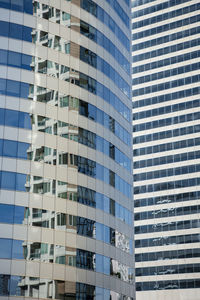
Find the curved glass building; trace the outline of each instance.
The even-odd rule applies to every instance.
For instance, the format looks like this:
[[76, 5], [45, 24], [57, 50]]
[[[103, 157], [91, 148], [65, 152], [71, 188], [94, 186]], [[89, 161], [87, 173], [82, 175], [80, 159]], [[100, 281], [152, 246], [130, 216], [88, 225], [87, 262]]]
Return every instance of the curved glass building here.
[[147, 299], [152, 300], [168, 299], [175, 300], [200, 300], [200, 237], [199, 233], [200, 223], [199, 217], [200, 207], [200, 166], [199, 162], [200, 154], [200, 128], [199, 124], [200, 116], [200, 77], [199, 73], [200, 67], [200, 2], [193, 0], [132, 0], [132, 30], [133, 38], [132, 42], [133, 58], [133, 92], [134, 180], [135, 220], [135, 247], [137, 300]]
[[130, 9], [128, 0], [119, 1], [63, 0], [56, 1], [46, 0], [0, 0], [0, 299], [45, 299], [49, 298], [67, 300], [77, 299], [134, 300], [133, 269], [132, 190], [132, 136], [130, 86]]

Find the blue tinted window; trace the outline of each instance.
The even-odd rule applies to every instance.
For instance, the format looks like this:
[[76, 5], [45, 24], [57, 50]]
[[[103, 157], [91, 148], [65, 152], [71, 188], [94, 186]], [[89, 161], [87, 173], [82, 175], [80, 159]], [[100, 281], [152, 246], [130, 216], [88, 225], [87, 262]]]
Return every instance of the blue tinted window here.
[[104, 227], [104, 240], [103, 238], [104, 242], [109, 243], [110, 243], [110, 228], [106, 226], [102, 226]]
[[96, 193], [96, 198], [95, 196], [96, 204], [96, 208], [103, 210], [104, 210], [103, 195], [99, 193]]
[[[6, 88], [6, 80], [1, 78], [0, 81], [0, 94], [5, 94]], [[1, 27], [1, 23], [0, 25]], [[0, 119], [1, 121], [1, 117]]]
[[9, 285], [9, 293], [10, 295], [19, 296], [21, 295], [21, 289], [19, 289], [20, 282], [22, 281], [22, 277], [18, 276], [10, 276]]
[[12, 258], [15, 259], [24, 259], [23, 250], [23, 241], [17, 240], [13, 240], [12, 254]]
[[0, 64], [7, 65], [7, 61], [8, 51], [4, 50], [0, 50]]
[[109, 257], [105, 257], [104, 255], [104, 274], [110, 275], [110, 258]]
[[32, 42], [32, 38], [31, 31], [32, 33], [32, 28], [27, 27], [23, 26], [23, 35], [22, 39], [26, 41]]
[[0, 204], [0, 223], [8, 223], [12, 224], [13, 223], [14, 211], [14, 205], [12, 205]]
[[0, 139], [0, 156], [2, 156], [3, 150], [3, 139]]
[[103, 224], [97, 223], [96, 224], [96, 239], [99, 240], [103, 241], [103, 233], [104, 231]]
[[26, 191], [25, 186], [26, 180], [26, 176], [25, 174], [21, 174], [17, 173], [16, 176], [16, 190], [22, 191]]
[[0, 241], [0, 258], [3, 259], [9, 259], [11, 258], [12, 248], [12, 240], [10, 239], [5, 239], [1, 238]]
[[14, 10], [23, 12], [23, 0], [19, 1], [13, 0], [11, 0], [11, 9]]
[[3, 156], [13, 157], [17, 157], [17, 143], [16, 141], [4, 140], [3, 147]]
[[14, 213], [14, 223], [17, 224], [22, 224], [24, 220], [25, 212], [25, 208], [22, 206], [15, 206]]
[[10, 0], [0, 0], [0, 7], [9, 9], [10, 7]]
[[12, 66], [15, 66], [20, 67], [21, 65], [21, 53], [13, 52], [12, 51], [8, 51], [8, 64]]
[[5, 114], [5, 110], [4, 109], [0, 109], [0, 125], [4, 125]]
[[20, 112], [19, 113], [19, 126], [20, 128], [24, 128], [31, 129], [31, 122], [30, 115], [28, 113]]
[[7, 95], [12, 96], [19, 96], [20, 92], [20, 82], [11, 80], [7, 80]]
[[9, 36], [9, 23], [7, 22], [0, 21], [0, 35], [3, 36]]
[[10, 30], [9, 34], [11, 38], [18, 39], [22, 39], [22, 32], [23, 26], [21, 25], [16, 24], [12, 23], [10, 23]]
[[29, 92], [29, 84], [21, 82], [21, 84], [20, 97], [24, 98], [28, 98]]
[[22, 67], [26, 69], [31, 70], [30, 63], [31, 65], [31, 60], [32, 60], [31, 56], [23, 54], [22, 55]]
[[9, 126], [18, 127], [19, 121], [19, 113], [18, 111], [10, 110], [5, 110], [5, 125]]
[[24, 0], [24, 12], [28, 14], [32, 14], [33, 12], [33, 5], [31, 0]]
[[1, 188], [4, 189], [15, 190], [16, 178], [16, 173], [10, 172], [2, 171], [1, 182]]
[[96, 254], [96, 272], [98, 272], [103, 273], [104, 269], [104, 265], [103, 256], [99, 254]]
[[27, 151], [29, 147], [29, 144], [20, 142], [18, 142], [18, 149], [17, 156], [18, 158], [27, 159]]

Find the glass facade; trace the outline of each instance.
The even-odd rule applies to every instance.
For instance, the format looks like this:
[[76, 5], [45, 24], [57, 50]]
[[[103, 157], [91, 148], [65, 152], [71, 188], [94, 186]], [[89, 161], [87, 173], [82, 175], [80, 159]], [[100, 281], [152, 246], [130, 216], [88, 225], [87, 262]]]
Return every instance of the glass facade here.
[[200, 5], [198, 1], [176, 0], [172, 1], [132, 0], [132, 55], [133, 59], [132, 70], [133, 128], [134, 197], [136, 282], [136, 292], [138, 300], [147, 298], [150, 300], [155, 299], [194, 299], [200, 295], [199, 273], [199, 247], [200, 243], [199, 234], [199, 194], [199, 159], [200, 155], [199, 140], [199, 110], [200, 106], [199, 97], [200, 92], [199, 85], [200, 81], [199, 72], [200, 67], [199, 60]]
[[131, 46], [130, 11], [129, 0], [118, 1], [109, 0], [96, 2], [91, 0], [62, 0], [54, 2], [43, 0], [0, 0], [0, 240], [0, 297], [16, 299], [20, 297], [43, 299], [78, 300], [135, 300], [133, 249], [132, 150], [131, 101], [130, 50]]

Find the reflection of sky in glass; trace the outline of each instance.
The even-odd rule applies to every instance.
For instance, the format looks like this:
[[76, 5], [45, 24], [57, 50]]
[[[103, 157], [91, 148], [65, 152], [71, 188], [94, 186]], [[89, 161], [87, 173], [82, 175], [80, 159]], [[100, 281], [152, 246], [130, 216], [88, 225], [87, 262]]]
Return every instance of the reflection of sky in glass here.
[[23, 245], [22, 247], [23, 241], [17, 240], [13, 240], [12, 256], [12, 258], [17, 259], [24, 259], [23, 250]]
[[12, 240], [10, 239], [0, 239], [0, 258], [7, 259], [11, 258], [12, 246]]
[[3, 223], [7, 223], [11, 224], [14, 223], [18, 224], [22, 224], [22, 223], [24, 219], [24, 212], [25, 208], [20, 206], [9, 205], [5, 204], [0, 204], [0, 222]]
[[19, 276], [11, 276], [10, 281], [10, 295], [14, 295], [19, 296], [21, 295], [21, 290], [18, 286], [19, 282], [21, 281], [21, 277]]
[[23, 241], [19, 240], [15, 240], [3, 238], [1, 238], [0, 241], [0, 258], [3, 259], [12, 259], [10, 258], [19, 259], [24, 259], [23, 250], [23, 245], [22, 247]]
[[25, 187], [26, 179], [26, 174], [22, 174], [13, 172], [2, 171], [0, 172], [1, 184], [1, 189], [15, 190], [22, 191], [26, 191]]

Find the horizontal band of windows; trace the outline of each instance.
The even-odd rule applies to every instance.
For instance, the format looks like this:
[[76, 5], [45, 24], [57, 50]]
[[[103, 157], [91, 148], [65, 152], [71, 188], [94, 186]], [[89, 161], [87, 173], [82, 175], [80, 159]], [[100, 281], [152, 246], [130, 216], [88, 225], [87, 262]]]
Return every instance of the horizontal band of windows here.
[[[98, 170], [103, 172], [102, 165], [99, 170], [99, 166], [95, 161], [76, 155], [65, 152], [60, 152], [55, 149], [50, 148], [41, 146], [42, 147], [32, 146], [28, 144], [9, 140], [4, 140], [0, 139], [0, 156], [7, 157], [22, 158], [34, 161], [38, 161], [44, 163], [54, 165], [60, 165], [64, 166], [73, 167], [79, 172], [89, 176], [95, 177]], [[105, 177], [105, 170], [104, 175]]]
[[[60, 24], [66, 27], [78, 32], [83, 35], [100, 45], [110, 53], [114, 58], [118, 64], [120, 64], [123, 69], [130, 75], [130, 63], [121, 52], [104, 34], [94, 27], [87, 23], [65, 12], [63, 12], [53, 7], [48, 6], [48, 12], [46, 12], [46, 8], [44, 13], [40, 13], [40, 9], [36, 9], [35, 16], [43, 18]], [[67, 47], [68, 42], [62, 38], [58, 36], [39, 29], [33, 31], [32, 36], [33, 34], [33, 43], [38, 43], [44, 46], [55, 49], [62, 52], [66, 53]], [[129, 40], [127, 46], [129, 51]], [[55, 20], [54, 14], [57, 16]]]
[[148, 86], [144, 88], [137, 89], [132, 91], [132, 96], [134, 97], [144, 95], [151, 93], [153, 93], [164, 90], [169, 89], [175, 88], [199, 82], [200, 80], [200, 75], [198, 74], [197, 74], [193, 76], [186, 77], [179, 79], [159, 84]]
[[165, 127], [167, 130], [166, 126], [168, 126], [176, 124], [180, 124], [185, 122], [189, 122], [187, 124], [188, 126], [190, 121], [191, 122], [200, 119], [200, 112], [195, 112], [193, 113], [180, 115], [175, 117], [168, 118], [164, 118], [159, 120], [145, 123], [143, 123], [136, 125], [133, 126], [133, 132], [146, 131], [152, 129], [163, 127]]
[[[169, 46], [160, 48], [161, 49], [154, 50], [152, 51], [139, 54], [132, 57], [133, 61], [134, 62], [143, 61], [141, 60], [151, 59], [155, 57], [160, 56], [167, 54], [179, 51], [190, 48], [198, 46], [200, 42], [200, 38], [196, 38], [198, 39], [195, 39], [187, 41], [181, 43], [177, 43], [174, 45]], [[141, 66], [141, 68], [140, 70], [140, 66], [136, 67], [134, 67], [134, 70], [136, 73], [145, 70], [146, 67], [145, 66], [150, 64], [146, 64]], [[158, 65], [161, 64], [160, 67], [165, 66], [165, 59], [158, 61]], [[155, 66], [153, 62], [151, 67]], [[179, 59], [179, 55], [175, 57], [178, 57]], [[172, 60], [175, 58], [171, 58]], [[182, 56], [181, 54], [180, 57]]]
[[170, 221], [166, 222], [153, 224], [149, 225], [135, 226], [135, 234], [145, 234], [149, 233], [162, 232], [178, 230], [192, 229], [196, 228], [200, 228], [199, 220], [198, 219], [196, 220], [187, 220], [179, 221], [173, 222], [175, 221]]
[[198, 163], [191, 165], [185, 165], [185, 166], [169, 168], [150, 172], [146, 172], [137, 174], [134, 175], [134, 182], [141, 181], [143, 181], [158, 178], [162, 178], [167, 177], [180, 175], [185, 174], [190, 174], [198, 172], [200, 172], [200, 164], [196, 164]]
[[[117, 159], [120, 161], [124, 158], [120, 158], [121, 155], [116, 147], [112, 144], [106, 140], [92, 132], [87, 130], [65, 122], [63, 122], [46, 117], [38, 115], [32, 115], [31, 118], [29, 114], [24, 113], [27, 118], [27, 114], [29, 118], [28, 120], [31, 124], [32, 130], [43, 132], [54, 135], [58, 135], [67, 139], [73, 140], [89, 147], [97, 150], [111, 157], [111, 158], [115, 159], [115, 154], [120, 155]], [[4, 125], [15, 127], [19, 127], [17, 121], [15, 124], [11, 117], [11, 120], [5, 121]], [[2, 117], [2, 123], [4, 120], [4, 110], [0, 108], [0, 112]], [[12, 112], [18, 112], [19, 111], [6, 110], [7, 114], [9, 114], [12, 118]], [[118, 127], [119, 133], [123, 133], [120, 130], [121, 127]], [[116, 149], [116, 154], [115, 151], [114, 146]]]
[[195, 100], [184, 102], [179, 103], [171, 105], [163, 106], [157, 108], [139, 112], [133, 114], [133, 120], [138, 120], [140, 119], [152, 117], [160, 115], [167, 114], [174, 112], [179, 112], [183, 110], [188, 110], [188, 109], [200, 107], [200, 99], [195, 99]]
[[[62, 94], [57, 91], [38, 86], [34, 86], [23, 82], [10, 80], [2, 78], [0, 78], [0, 94], [17, 97], [31, 99], [36, 98], [38, 102], [43, 102], [51, 104], [55, 106], [64, 107], [69, 107], [69, 96]], [[128, 120], [130, 120], [130, 109], [121, 102], [115, 95], [111, 93], [113, 97], [106, 97], [108, 103], [114, 107], [118, 108], [117, 110], [122, 116]], [[73, 104], [77, 106], [78, 99], [71, 97]], [[110, 91], [105, 88], [105, 93]]]
[[194, 248], [192, 249], [174, 250], [166, 251], [154, 252], [135, 254], [135, 260], [136, 262], [153, 261], [163, 260], [180, 259], [195, 258], [199, 258], [200, 256], [200, 249], [198, 248]]
[[175, 203], [189, 201], [196, 200], [200, 198], [200, 191], [196, 191], [196, 190], [192, 192], [173, 194], [169, 195], [169, 194], [162, 196], [155, 197], [149, 198], [144, 198], [139, 200], [135, 200], [134, 202], [134, 206], [136, 207], [153, 206], [168, 203]]
[[165, 182], [154, 184], [146, 185], [142, 185], [134, 188], [134, 194], [138, 194], [155, 192], [160, 191], [176, 189], [179, 189], [187, 187], [199, 186], [200, 184], [200, 178], [198, 177], [196, 178], [192, 178], [188, 179], [178, 180], [173, 181]]
[[[103, 153], [114, 160], [123, 167], [130, 171], [130, 167], [131, 165], [130, 161], [117, 147], [101, 137], [92, 132], [74, 125], [52, 119], [42, 116], [34, 115], [30, 116], [30, 114], [18, 111], [6, 109], [0, 109], [0, 125], [19, 128], [30, 129], [35, 130], [33, 131], [43, 132], [48, 134], [57, 135], [67, 139], [72, 140], [79, 143], [87, 146]], [[17, 154], [17, 143], [14, 147], [14, 142], [9, 142], [12, 143], [13, 149], [8, 148], [7, 152], [11, 157]], [[24, 158], [25, 153], [23, 153], [23, 157], [20, 157], [20, 153], [18, 158]], [[19, 147], [23, 147], [21, 143]], [[42, 158], [42, 150], [41, 152], [41, 160]]]
[[[55, 78], [66, 81], [79, 86], [85, 89], [94, 94], [98, 94], [99, 96], [105, 100], [106, 97], [103, 92], [104, 89], [108, 90], [108, 94], [113, 94], [113, 97], [117, 97], [119, 99], [117, 95], [112, 92], [105, 86], [99, 82], [95, 79], [87, 75], [67, 66], [56, 63], [52, 61], [46, 60], [44, 60], [38, 57], [34, 57], [34, 58], [31, 65], [32, 69], [36, 74], [36, 72], [49, 75], [49, 76], [53, 76]], [[117, 88], [119, 88], [124, 95], [128, 97], [128, 100], [130, 100], [130, 85], [125, 82], [122, 78], [118, 76], [113, 74], [114, 76], [113, 80], [117, 80]]]
[[[67, 105], [65, 102], [67, 102], [66, 97], [68, 96], [62, 94], [57, 91], [45, 88], [39, 86], [35, 86], [26, 83], [18, 81], [11, 80], [0, 78], [0, 94], [11, 96], [31, 99], [37, 95], [37, 101], [42, 102], [49, 102], [53, 100], [58, 102], [58, 96], [60, 101], [60, 107], [63, 107]], [[131, 116], [129, 108], [125, 105], [123, 103], [119, 98], [108, 89], [104, 86], [97, 82], [93, 79], [81, 73], [80, 72], [80, 77], [81, 77], [79, 81], [74, 82], [74, 84], [79, 84], [80, 87], [85, 88], [90, 92], [91, 89], [96, 94], [101, 97], [107, 102], [114, 107], [119, 109], [116, 110], [126, 119], [130, 121]], [[35, 92], [34, 88], [35, 87], [36, 91]], [[73, 78], [70, 79], [73, 80]]]
[[[171, 69], [160, 72], [158, 72], [148, 75], [140, 77], [135, 78], [132, 80], [132, 84], [135, 85], [136, 85], [152, 81], [159, 80], [164, 78], [176, 76], [182, 74], [183, 74], [197, 70], [199, 70], [200, 68], [200, 62], [195, 62], [197, 63], [191, 63], [188, 65], [186, 65]], [[200, 58], [200, 50], [198, 54]], [[171, 79], [173, 79], [172, 77]]]
[[[77, 170], [78, 172], [91, 177], [102, 181], [111, 186], [115, 188], [129, 198], [131, 198], [131, 185], [129, 184], [117, 174], [100, 164], [96, 163], [96, 162], [86, 158], [82, 157], [78, 158], [77, 156], [77, 165], [78, 163]], [[15, 190], [15, 189], [21, 191], [32, 191], [32, 176], [26, 178], [28, 179], [21, 182], [24, 178], [25, 174], [21, 174], [10, 172], [2, 171], [0, 174], [1, 184], [1, 188]], [[56, 180], [49, 180], [48, 187], [53, 194], [54, 185], [56, 184]], [[42, 177], [38, 177], [39, 185], [43, 186], [43, 181]], [[62, 155], [59, 157], [60, 161], [66, 160], [65, 156]], [[12, 182], [6, 184], [6, 179], [7, 181], [10, 175]], [[18, 181], [18, 176], [19, 178], [19, 184]]]
[[154, 13], [158, 11], [161, 11], [168, 8], [181, 4], [191, 1], [189, 0], [177, 0], [173, 1], [168, 1], [164, 2], [151, 6], [148, 7], [137, 11], [133, 12], [132, 17], [135, 18], [142, 16], [144, 16], [148, 14]]
[[158, 281], [141, 282], [137, 282], [136, 285], [136, 291], [159, 290], [184, 289], [187, 289], [200, 288], [200, 279], [192, 279], [182, 280], [178, 280], [172, 279], [174, 280]]
[[[200, 9], [200, 4], [198, 3], [194, 3], [196, 4], [186, 6], [182, 8], [177, 9], [169, 12], [158, 15], [155, 16], [150, 18], [146, 18], [143, 20], [136, 22], [133, 22], [132, 25], [132, 29], [135, 29], [150, 25], [161, 22], [168, 19], [173, 18], [196, 11]], [[132, 20], [134, 21], [134, 19]]]
[[[75, 167], [78, 171], [81, 167], [81, 157], [74, 154], [69, 153], [62, 151], [57, 151], [57, 149], [41, 146], [30, 145], [25, 143], [19, 143], [15, 141], [7, 140], [0, 140], [0, 156], [12, 157], [19, 158], [23, 158], [53, 165], [67, 165], [70, 167]], [[113, 144], [109, 143], [110, 144], [105, 146], [109, 147], [109, 155], [107, 155], [120, 165], [120, 155], [121, 153]], [[96, 171], [91, 169], [95, 166], [92, 162], [92, 166], [88, 160], [88, 172], [94, 173]], [[11, 148], [7, 148], [10, 146]]]
[[14, 110], [0, 108], [0, 125], [15, 127], [19, 128], [30, 129], [32, 128], [30, 114], [28, 113], [23, 112]]
[[134, 169], [140, 168], [144, 168], [158, 165], [171, 164], [178, 162], [193, 160], [200, 159], [200, 152], [199, 150], [197, 151], [187, 152], [183, 153], [165, 156], [161, 157], [157, 157], [152, 159], [141, 160], [136, 162], [134, 162]]
[[32, 33], [32, 28], [25, 26], [13, 23], [6, 22], [2, 21], [0, 21], [0, 36], [3, 36], [15, 39], [23, 40], [28, 42], [32, 42], [32, 38], [31, 31]]
[[178, 264], [180, 265], [175, 265], [159, 266], [153, 267], [137, 268], [135, 269], [136, 273], [135, 272], [136, 277], [141, 276], [155, 276], [164, 275], [181, 274], [186, 273], [184, 274], [191, 273], [200, 273], [200, 264]]
[[162, 237], [145, 239], [135, 240], [135, 246], [136, 248], [153, 247], [171, 245], [186, 244], [195, 243], [199, 243], [199, 234], [189, 234], [185, 235], [169, 236], [164, 236]]
[[[200, 145], [200, 138], [190, 138], [192, 139], [187, 139], [175, 142], [171, 142], [169, 143], [156, 145], [133, 150], [133, 156], [141, 156], [149, 154], [162, 152], [174, 150], [179, 149], [192, 147]], [[186, 150], [188, 150], [187, 148]]]
[[[132, 38], [135, 42], [135, 40], [143, 38], [149, 36], [165, 32], [170, 30], [180, 28], [178, 27], [183, 27], [188, 25], [193, 24], [200, 21], [200, 15], [198, 15], [194, 14], [196, 15], [186, 18], [170, 23], [165, 24], [157, 27], [142, 31], [135, 33], [132, 36]], [[196, 13], [198, 13], [197, 10]], [[200, 6], [199, 7], [200, 9]]]
[[194, 134], [200, 132], [200, 125], [193, 125], [195, 126], [191, 126], [180, 128], [179, 128], [172, 130], [168, 130], [151, 134], [144, 135], [137, 137], [133, 138], [133, 144], [138, 144], [153, 141], [175, 137], [190, 134]]
[[133, 0], [131, 1], [131, 5], [132, 9], [134, 7], [142, 6], [141, 5], [156, 1], [157, 0]]
[[[40, 146], [34, 146], [27, 143], [19, 142], [11, 140], [6, 140], [0, 139], [0, 156], [11, 157], [23, 159], [29, 159], [35, 161], [37, 161], [54, 165], [64, 165], [62, 164], [74, 165], [77, 160], [76, 155], [70, 154], [66, 152], [60, 152], [54, 149], [48, 147]], [[125, 168], [129, 171], [131, 171], [131, 164], [127, 157], [116, 147], [102, 138], [96, 135], [96, 146], [99, 145], [99, 148], [94, 148], [100, 151], [107, 155], [120, 165]], [[100, 142], [104, 145], [100, 149]]]
[[[135, 213], [134, 216], [135, 221], [144, 220], [154, 219], [161, 218], [165, 218], [177, 216], [181, 216], [185, 215], [196, 214], [200, 212], [200, 205], [192, 205], [194, 206], [189, 206], [173, 207], [165, 208], [157, 210], [148, 211], [144, 211], [140, 213]], [[159, 224], [154, 224], [153, 227], [155, 226], [155, 227]]]
[[29, 70], [31, 70], [30, 64], [31, 65], [32, 56], [24, 54], [17, 52], [10, 51], [6, 50], [0, 49], [0, 65], [5, 65], [19, 68]]
[[28, 14], [32, 14], [33, 12], [33, 6], [31, 1], [29, 0], [22, 0], [18, 2], [17, 2], [10, 0], [0, 0], [0, 7], [16, 11], [23, 12]]
[[[172, 57], [159, 60], [138, 66], [132, 68], [132, 73], [134, 74], [147, 71], [149, 70], [153, 70], [157, 68], [160, 68], [175, 64], [193, 59], [199, 58], [200, 56], [200, 51], [195, 51], [187, 53], [180, 55], [179, 55]], [[156, 75], [152, 74], [149, 76], [153, 78]], [[164, 72], [158, 72], [160, 73], [156, 73], [160, 75], [159, 76]], [[173, 72], [170, 73], [173, 74]], [[159, 79], [161, 78], [159, 77], [158, 77]], [[168, 74], [167, 72], [166, 75]]]
[[176, 92], [165, 94], [148, 98], [138, 101], [133, 101], [133, 108], [148, 106], [154, 104], [161, 103], [174, 100], [177, 99], [187, 98], [188, 97], [198, 95], [200, 94], [200, 88], [198, 87], [193, 87], [195, 88], [186, 89]]
[[[57, 193], [57, 196], [64, 199], [74, 201], [94, 208], [99, 209], [115, 217], [123, 222], [128, 225], [132, 226], [132, 222], [133, 216], [132, 212], [112, 199], [102, 194], [95, 191], [82, 186], [77, 186], [68, 184], [64, 186], [64, 190], [62, 192], [62, 182], [58, 182], [58, 188], [61, 191]], [[59, 224], [62, 225], [66, 225], [51, 220], [51, 216], [58, 215], [64, 216], [64, 213], [59, 213], [52, 211], [48, 211], [43, 209], [39, 209], [35, 208], [31, 209], [24, 207], [5, 204], [0, 204], [0, 223], [19, 224], [23, 224], [24, 216], [30, 214], [33, 220], [30, 225], [52, 229], [58, 228]], [[41, 194], [46, 194], [51, 190], [47, 188], [48, 185], [42, 184], [35, 185], [35, 189], [33, 192]], [[38, 222], [34, 223], [35, 218], [39, 220]], [[41, 221], [43, 216], [46, 220]], [[47, 221], [47, 216], [50, 216], [48, 220]], [[61, 227], [58, 229], [62, 229]]]
[[[1, 171], [0, 174], [1, 185], [1, 189], [21, 191], [42, 194], [54, 195], [58, 197], [66, 199], [67, 196], [68, 186], [67, 182], [63, 182], [52, 179], [43, 178], [43, 177], [19, 173], [5, 171]], [[97, 173], [94, 178], [102, 181], [106, 183], [115, 188], [130, 199], [132, 196], [131, 190], [131, 186], [115, 173], [99, 164], [97, 164]], [[79, 171], [84, 174], [84, 168]]]
[[[50, 105], [62, 107], [62, 108], [67, 107], [71, 110], [79, 111], [79, 114], [88, 118], [102, 125], [113, 133], [117, 133], [116, 136], [122, 138], [122, 131], [118, 128], [123, 128], [117, 121], [103, 111], [99, 109], [95, 106], [91, 104], [72, 96], [60, 93], [58, 91], [34, 85], [27, 85], [27, 95], [26, 97], [32, 100], [34, 97], [34, 101], [46, 103], [50, 104]], [[126, 106], [118, 102], [119, 106], [118, 106], [118, 111], [121, 115], [125, 112], [125, 108], [130, 112]], [[110, 104], [113, 106], [115, 103]]]
[[[0, 259], [23, 259], [27, 261], [41, 261], [47, 263], [53, 263], [72, 266], [83, 269], [90, 270], [112, 276], [119, 278], [123, 281], [131, 283], [130, 279], [134, 279], [132, 275], [133, 270], [127, 266], [112, 258], [103, 255], [88, 251], [74, 248], [51, 244], [34, 242], [30, 243], [25, 241], [19, 240], [6, 239], [0, 238]], [[121, 271], [122, 269], [127, 271], [125, 273]], [[113, 267], [116, 265], [117, 269]]]
[[[2, 212], [0, 212], [0, 222], [13, 224], [17, 223], [18, 224], [26, 224], [29, 226], [34, 226], [44, 228], [63, 230], [69, 232], [93, 238], [104, 242], [110, 244], [115, 247], [127, 253], [133, 254], [133, 245], [132, 240], [128, 238], [125, 234], [121, 233], [114, 229], [90, 219], [87, 219], [79, 216], [75, 216], [67, 214], [50, 211], [42, 209], [31, 208], [16, 206], [12, 205], [0, 204], [1, 209], [2, 207]], [[11, 215], [6, 217], [3, 213], [11, 213]], [[5, 251], [4, 247], [1, 251]], [[122, 243], [120, 239], [124, 240]], [[24, 213], [24, 215], [21, 214]]]
[[132, 46], [132, 51], [137, 51], [143, 49], [170, 42], [177, 40], [195, 35], [200, 33], [200, 26], [196, 27], [178, 32], [164, 36], [150, 40], [140, 43], [136, 44]]
[[[0, 292], [0, 296], [17, 296], [34, 297], [41, 299], [46, 298], [63, 300], [66, 296], [66, 290], [72, 299], [72, 297], [78, 300], [89, 299], [93, 299], [97, 294], [101, 299], [108, 300], [113, 300], [127, 297], [127, 300], [133, 300], [133, 297], [128, 297], [122, 294], [106, 289], [96, 286], [89, 285], [84, 283], [74, 282], [59, 280], [46, 279], [46, 278], [17, 276], [4, 274], [0, 274], [0, 284], [2, 288]], [[30, 285], [35, 287], [32, 289], [28, 288]]]

